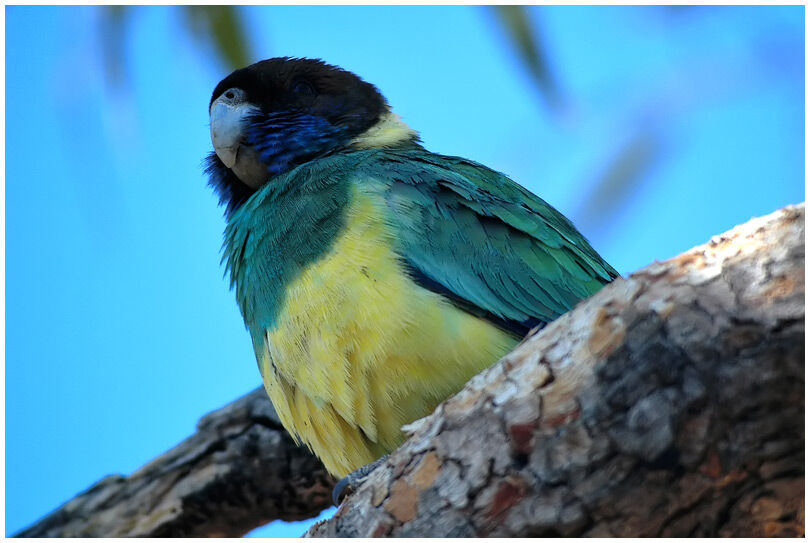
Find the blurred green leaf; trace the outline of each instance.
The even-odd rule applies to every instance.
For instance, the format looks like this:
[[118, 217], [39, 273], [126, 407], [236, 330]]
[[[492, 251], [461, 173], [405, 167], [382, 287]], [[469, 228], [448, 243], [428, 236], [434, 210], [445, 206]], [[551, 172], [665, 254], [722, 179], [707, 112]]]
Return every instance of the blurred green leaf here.
[[492, 6], [497, 19], [502, 24], [507, 35], [518, 56], [531, 75], [538, 89], [552, 110], [557, 110], [562, 104], [562, 97], [556, 80], [553, 76], [548, 61], [547, 53], [543, 45], [539, 31], [535, 28], [532, 18], [526, 6], [506, 5]]
[[[228, 69], [234, 69], [246, 66], [251, 62], [252, 55], [250, 51], [247, 33], [238, 6], [181, 6], [186, 28], [198, 41], [206, 45], [210, 44]], [[102, 43], [104, 71], [111, 87], [125, 86], [129, 75], [126, 69], [126, 39], [133, 10], [131, 5], [102, 6], [99, 23]]]
[[636, 190], [649, 172], [660, 154], [662, 145], [659, 136], [651, 127], [641, 129], [620, 149], [582, 201], [581, 205], [574, 215], [576, 222], [586, 230], [610, 223], [610, 216], [616, 213], [622, 205], [630, 199], [630, 195]]
[[249, 65], [252, 56], [249, 49], [247, 36], [238, 6], [226, 5], [224, 6], [186, 6], [182, 7], [192, 33], [199, 39], [206, 41], [211, 40], [217, 51], [231, 70]]
[[124, 68], [125, 62], [125, 40], [127, 29], [127, 21], [131, 12], [130, 6], [122, 5], [105, 6], [101, 12], [99, 21], [102, 46], [102, 60], [106, 77], [110, 86], [119, 87], [123, 85], [127, 78], [127, 72]]

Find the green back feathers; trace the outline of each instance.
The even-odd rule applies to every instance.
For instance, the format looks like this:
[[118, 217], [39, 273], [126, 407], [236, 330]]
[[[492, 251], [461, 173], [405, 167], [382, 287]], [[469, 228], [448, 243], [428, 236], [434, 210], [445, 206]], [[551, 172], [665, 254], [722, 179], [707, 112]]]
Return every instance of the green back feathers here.
[[459, 158], [442, 156], [419, 150], [379, 152], [361, 171], [375, 180], [388, 202], [402, 257], [419, 273], [452, 292], [454, 296], [500, 319], [519, 325], [523, 323], [527, 326], [551, 321], [572, 308], [578, 301], [591, 295], [619, 274], [600, 257], [570, 222], [546, 202], [504, 176], [479, 164]]

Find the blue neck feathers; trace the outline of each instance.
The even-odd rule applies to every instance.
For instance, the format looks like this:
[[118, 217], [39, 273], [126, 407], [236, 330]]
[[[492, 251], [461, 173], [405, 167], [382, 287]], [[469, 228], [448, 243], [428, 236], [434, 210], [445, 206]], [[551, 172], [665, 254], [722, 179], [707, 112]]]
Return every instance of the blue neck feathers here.
[[267, 165], [269, 175], [273, 177], [286, 172], [298, 165], [343, 146], [350, 138], [344, 129], [333, 125], [322, 117], [307, 114], [285, 113], [279, 113], [270, 115], [260, 114], [251, 117], [246, 132], [246, 142], [254, 147], [263, 163]]

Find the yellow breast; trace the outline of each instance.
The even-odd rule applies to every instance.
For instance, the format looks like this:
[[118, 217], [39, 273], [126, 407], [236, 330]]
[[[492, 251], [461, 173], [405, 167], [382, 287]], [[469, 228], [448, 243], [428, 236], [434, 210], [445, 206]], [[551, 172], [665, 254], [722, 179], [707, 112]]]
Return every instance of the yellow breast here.
[[438, 295], [415, 284], [403, 269], [392, 249], [394, 234], [384, 220], [384, 203], [376, 196], [356, 191], [348, 210], [346, 225], [332, 249], [288, 286], [276, 326], [266, 332], [264, 351], [258, 354], [266, 388], [285, 427], [313, 450], [331, 473], [341, 477], [400, 445], [403, 437], [400, 426], [430, 413], [437, 404], [461, 388], [470, 378], [508, 352], [516, 343], [515, 338], [484, 320], [459, 310]]

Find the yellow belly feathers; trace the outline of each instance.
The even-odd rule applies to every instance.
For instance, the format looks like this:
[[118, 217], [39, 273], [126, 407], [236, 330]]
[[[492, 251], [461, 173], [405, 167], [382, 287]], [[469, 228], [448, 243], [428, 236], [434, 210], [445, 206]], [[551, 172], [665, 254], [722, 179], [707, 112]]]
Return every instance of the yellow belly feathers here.
[[384, 220], [383, 203], [377, 196], [356, 192], [349, 207], [345, 227], [329, 252], [287, 286], [284, 304], [273, 329], [266, 331], [264, 352], [258, 354], [266, 388], [285, 427], [313, 450], [332, 474], [341, 477], [397, 447], [404, 438], [400, 426], [430, 413], [436, 405], [463, 387], [465, 382], [509, 351], [516, 343], [516, 338], [485, 321], [460, 310], [438, 295], [416, 285], [402, 268], [392, 250], [392, 233]]

